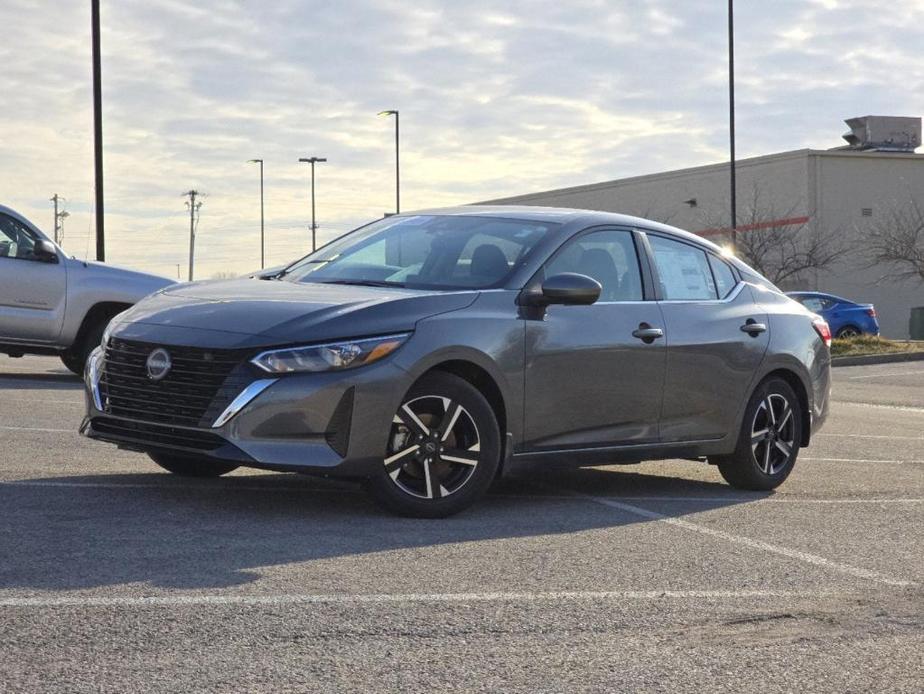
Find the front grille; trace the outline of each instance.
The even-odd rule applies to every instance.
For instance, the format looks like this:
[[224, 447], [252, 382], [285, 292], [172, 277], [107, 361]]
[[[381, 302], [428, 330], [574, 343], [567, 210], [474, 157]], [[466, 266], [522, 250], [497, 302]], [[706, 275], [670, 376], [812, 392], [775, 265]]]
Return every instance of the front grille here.
[[100, 380], [100, 393], [105, 411], [115, 416], [166, 424], [206, 428], [254, 378], [246, 361], [250, 350], [225, 350], [164, 346], [170, 355], [172, 366], [166, 376], [157, 382], [149, 378], [146, 365], [147, 357], [161, 345], [149, 343], [111, 339], [106, 348], [106, 356]]
[[92, 419], [91, 424], [94, 432], [104, 438], [120, 442], [133, 443], [172, 448], [181, 448], [199, 450], [214, 450], [225, 444], [224, 438], [210, 432], [176, 428], [171, 426], [150, 424], [102, 417]]

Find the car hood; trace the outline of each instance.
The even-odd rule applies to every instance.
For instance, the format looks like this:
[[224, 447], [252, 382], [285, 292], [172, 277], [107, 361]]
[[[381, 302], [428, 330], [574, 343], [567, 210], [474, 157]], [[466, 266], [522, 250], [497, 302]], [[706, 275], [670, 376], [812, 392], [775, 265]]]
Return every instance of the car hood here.
[[148, 292], [177, 283], [176, 281], [164, 276], [100, 262], [87, 260], [82, 260], [72, 257], [67, 259], [68, 271], [75, 274], [75, 279], [81, 279], [85, 277], [97, 277], [118, 282], [126, 282], [143, 284], [151, 286]]
[[124, 337], [176, 344], [181, 344], [188, 339], [197, 344], [203, 340], [211, 346], [248, 346], [322, 341], [341, 338], [367, 336], [412, 330], [418, 321], [436, 314], [463, 308], [471, 304], [478, 295], [473, 291], [449, 292], [251, 279], [247, 278], [174, 285], [140, 302], [120, 317], [117, 334]]

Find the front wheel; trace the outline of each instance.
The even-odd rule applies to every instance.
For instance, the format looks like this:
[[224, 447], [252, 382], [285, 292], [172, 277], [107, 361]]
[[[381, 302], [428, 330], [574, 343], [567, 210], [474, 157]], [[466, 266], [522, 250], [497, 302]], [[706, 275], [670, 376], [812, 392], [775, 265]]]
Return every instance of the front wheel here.
[[796, 461], [802, 436], [802, 407], [792, 387], [785, 380], [773, 378], [761, 384], [753, 394], [746, 409], [736, 449], [731, 455], [713, 457], [721, 475], [733, 487], [750, 490], [770, 490], [776, 488], [788, 477]]
[[148, 453], [149, 457], [159, 466], [172, 473], [180, 476], [206, 478], [218, 477], [236, 469], [238, 465], [216, 461], [205, 458], [189, 457], [158, 453]]
[[424, 377], [409, 391], [394, 416], [380, 467], [366, 481], [366, 489], [381, 506], [400, 515], [424, 518], [437, 518], [452, 515], [468, 507], [485, 494], [496, 474], [501, 458], [500, 434], [496, 417], [485, 397], [471, 384], [451, 374], [436, 372]]

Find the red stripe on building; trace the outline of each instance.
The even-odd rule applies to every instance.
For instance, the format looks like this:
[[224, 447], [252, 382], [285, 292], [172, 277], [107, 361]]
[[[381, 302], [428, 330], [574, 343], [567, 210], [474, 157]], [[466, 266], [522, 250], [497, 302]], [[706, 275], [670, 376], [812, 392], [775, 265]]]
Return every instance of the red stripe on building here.
[[[784, 226], [805, 224], [811, 219], [809, 215], [800, 217], [788, 218], [737, 226], [737, 232], [743, 232]], [[698, 231], [694, 233], [700, 236], [709, 236], [721, 234], [731, 234], [731, 228], [712, 228]]]

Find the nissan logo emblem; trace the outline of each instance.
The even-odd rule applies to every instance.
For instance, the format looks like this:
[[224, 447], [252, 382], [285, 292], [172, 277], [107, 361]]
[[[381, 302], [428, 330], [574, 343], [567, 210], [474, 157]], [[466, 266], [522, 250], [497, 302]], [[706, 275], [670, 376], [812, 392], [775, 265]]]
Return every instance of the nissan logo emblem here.
[[151, 380], [157, 381], [163, 379], [170, 371], [172, 363], [169, 353], [164, 348], [159, 348], [152, 351], [149, 355], [146, 361], [146, 368], [148, 376]]

